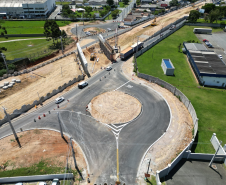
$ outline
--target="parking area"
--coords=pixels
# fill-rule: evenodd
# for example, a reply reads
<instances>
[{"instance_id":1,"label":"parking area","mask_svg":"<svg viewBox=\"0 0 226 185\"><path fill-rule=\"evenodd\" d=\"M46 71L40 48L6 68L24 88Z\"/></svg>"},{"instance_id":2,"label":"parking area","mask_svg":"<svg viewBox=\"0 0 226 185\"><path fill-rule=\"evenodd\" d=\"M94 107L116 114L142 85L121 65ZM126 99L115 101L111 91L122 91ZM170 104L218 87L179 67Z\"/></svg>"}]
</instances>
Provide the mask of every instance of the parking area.
<instances>
[{"instance_id":1,"label":"parking area","mask_svg":"<svg viewBox=\"0 0 226 185\"><path fill-rule=\"evenodd\" d=\"M218 33L206 34L196 34L196 35L199 39L204 44L208 50L213 50L218 55L222 55L222 59L225 64L226 64L226 41L225 43L226 37L226 33L224 32L216 32ZM213 48L208 48L204 42L202 41L205 39L206 39L212 44Z\"/></svg>"},{"instance_id":2,"label":"parking area","mask_svg":"<svg viewBox=\"0 0 226 185\"><path fill-rule=\"evenodd\" d=\"M225 185L226 183L226 171L223 166L223 164L215 163L213 163L213 169L208 166L209 162L193 161L191 161L181 160L169 174L167 179L165 179L166 184L169 185Z\"/></svg>"}]
</instances>

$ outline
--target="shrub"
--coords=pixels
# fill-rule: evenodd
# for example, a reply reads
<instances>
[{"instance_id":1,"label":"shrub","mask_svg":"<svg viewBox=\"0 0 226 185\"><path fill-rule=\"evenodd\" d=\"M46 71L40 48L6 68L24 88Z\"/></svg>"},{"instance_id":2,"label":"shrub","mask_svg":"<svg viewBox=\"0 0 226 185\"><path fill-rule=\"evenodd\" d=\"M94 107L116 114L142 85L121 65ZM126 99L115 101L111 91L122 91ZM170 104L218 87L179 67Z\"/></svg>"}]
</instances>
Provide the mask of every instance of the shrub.
<instances>
[{"instance_id":1,"label":"shrub","mask_svg":"<svg viewBox=\"0 0 226 185\"><path fill-rule=\"evenodd\" d=\"M7 71L6 69L2 69L1 71L0 69L0 75L1 77L8 72Z\"/></svg>"}]
</instances>

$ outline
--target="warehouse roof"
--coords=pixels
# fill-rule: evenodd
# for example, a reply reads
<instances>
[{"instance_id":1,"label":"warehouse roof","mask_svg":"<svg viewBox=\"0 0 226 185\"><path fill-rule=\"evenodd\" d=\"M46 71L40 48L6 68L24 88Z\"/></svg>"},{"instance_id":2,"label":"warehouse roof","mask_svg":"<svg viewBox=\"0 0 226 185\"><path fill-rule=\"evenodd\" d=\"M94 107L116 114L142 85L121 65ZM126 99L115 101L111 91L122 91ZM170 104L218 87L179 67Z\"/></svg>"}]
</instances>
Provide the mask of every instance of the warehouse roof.
<instances>
[{"instance_id":1,"label":"warehouse roof","mask_svg":"<svg viewBox=\"0 0 226 185\"><path fill-rule=\"evenodd\" d=\"M185 43L185 45L188 51L189 50L197 51L202 50L207 50L205 46L203 44L195 43Z\"/></svg>"},{"instance_id":2,"label":"warehouse roof","mask_svg":"<svg viewBox=\"0 0 226 185\"><path fill-rule=\"evenodd\" d=\"M207 50L205 51L189 50L189 52L191 55L201 75L202 74L209 74L222 75L226 75L226 66L222 61L216 54L214 51L209 51Z\"/></svg>"},{"instance_id":3,"label":"warehouse roof","mask_svg":"<svg viewBox=\"0 0 226 185\"><path fill-rule=\"evenodd\" d=\"M34 4L43 3L47 1L48 0L1 0L0 5L0 7L22 7L22 4Z\"/></svg>"}]
</instances>

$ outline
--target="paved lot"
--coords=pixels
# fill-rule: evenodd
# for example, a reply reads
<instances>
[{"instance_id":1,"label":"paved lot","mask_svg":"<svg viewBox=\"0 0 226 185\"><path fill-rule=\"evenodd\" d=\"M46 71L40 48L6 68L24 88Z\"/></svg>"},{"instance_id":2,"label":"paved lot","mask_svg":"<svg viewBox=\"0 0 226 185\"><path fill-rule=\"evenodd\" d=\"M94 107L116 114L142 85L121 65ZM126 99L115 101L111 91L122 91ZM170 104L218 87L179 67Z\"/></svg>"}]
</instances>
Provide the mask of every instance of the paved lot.
<instances>
[{"instance_id":1,"label":"paved lot","mask_svg":"<svg viewBox=\"0 0 226 185\"><path fill-rule=\"evenodd\" d=\"M208 167L209 162L192 161L188 161L182 160L170 173L168 179L165 180L167 185L225 185L226 183L226 171L223 167L222 164L213 164L217 166L216 170L212 168Z\"/></svg>"},{"instance_id":2,"label":"paved lot","mask_svg":"<svg viewBox=\"0 0 226 185\"><path fill-rule=\"evenodd\" d=\"M200 40L201 42L204 39L210 40L209 41L213 46L215 48L208 48L207 46L207 49L215 51L218 55L222 55L223 59L223 61L226 65L226 41L225 43L226 37L226 32L221 32L217 33L212 33L212 35L204 34L196 34L197 36ZM204 44L206 47L205 43Z\"/></svg>"}]
</instances>

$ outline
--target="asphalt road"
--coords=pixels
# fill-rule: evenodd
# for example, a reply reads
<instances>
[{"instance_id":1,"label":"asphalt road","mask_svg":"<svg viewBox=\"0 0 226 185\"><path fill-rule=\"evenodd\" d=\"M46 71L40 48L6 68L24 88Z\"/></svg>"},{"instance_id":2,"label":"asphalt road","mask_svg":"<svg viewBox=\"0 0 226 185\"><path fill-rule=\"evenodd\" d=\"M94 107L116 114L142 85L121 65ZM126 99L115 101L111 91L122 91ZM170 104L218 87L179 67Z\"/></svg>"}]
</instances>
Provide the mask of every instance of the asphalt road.
<instances>
[{"instance_id":1,"label":"asphalt road","mask_svg":"<svg viewBox=\"0 0 226 185\"><path fill-rule=\"evenodd\" d=\"M55 103L53 102L34 112L12 123L18 132L21 127L24 129L35 128L50 128L59 130L56 112L59 111L62 119L66 127L64 131L70 134L79 144L82 148L87 158L89 164L91 176L91 181L99 184L104 183L113 184L116 179L116 140L112 129L108 128L105 124L100 123L95 120L86 113L85 106L90 102L93 97L105 92L114 90L120 87L118 90L134 96L141 102L143 111L141 115L134 121L125 126L121 131L119 137L119 155L120 177L121 182L128 184L136 184L136 175L141 158L150 145L161 136L168 126L170 119L170 113L167 104L160 96L150 89L145 86L128 81L121 72L121 67L122 61L117 61L119 62L113 65L113 69L110 73L106 71L102 71L88 80L89 86L82 90L75 88L64 95L65 99L69 99L70 103L66 101L60 104L60 109L57 109ZM8 125L0 129L1 136L12 133ZM32 121L43 113L47 113L47 116L36 122ZM103 80L99 81L102 76L107 76ZM49 109L52 114L48 114ZM57 111L52 110L55 108Z\"/></svg>"},{"instance_id":2,"label":"asphalt road","mask_svg":"<svg viewBox=\"0 0 226 185\"><path fill-rule=\"evenodd\" d=\"M218 168L216 169L211 168L208 166L210 162L194 161L189 161L181 160L168 175L165 180L167 184L168 185L224 185L226 184L225 177L226 179L226 174L225 170L223 166L224 164L215 163L214 165Z\"/></svg>"},{"instance_id":3,"label":"asphalt road","mask_svg":"<svg viewBox=\"0 0 226 185\"><path fill-rule=\"evenodd\" d=\"M84 28L93 27L101 28L106 30L107 32L107 28L109 28L113 30L115 30L118 26L119 23L117 22L112 22L108 23L95 25L79 25L77 28L78 37L80 38L81 37L86 36L85 32L83 30ZM112 32L108 32L101 34L104 36L113 36L115 33L115 31L110 31ZM76 28L72 28L71 32L76 35ZM97 36L90 36L87 38L93 39L97 39ZM123 29L121 29L117 31L119 32L117 33L121 33L123 30Z\"/></svg>"}]
</instances>

